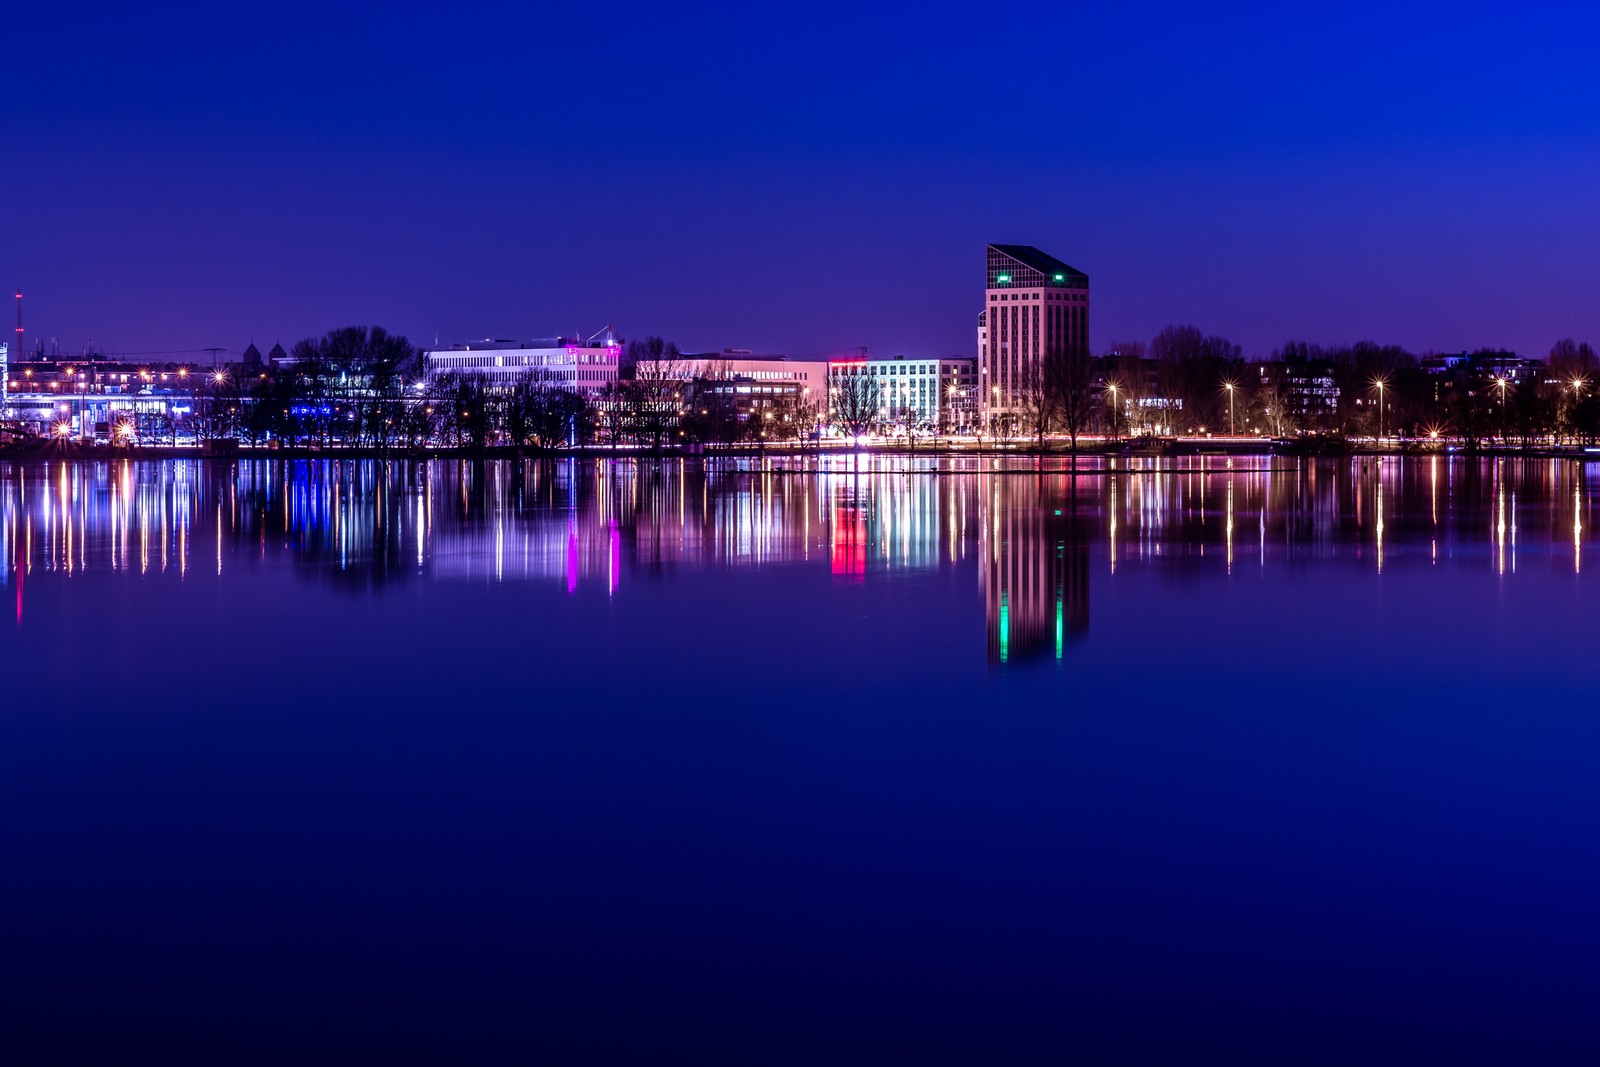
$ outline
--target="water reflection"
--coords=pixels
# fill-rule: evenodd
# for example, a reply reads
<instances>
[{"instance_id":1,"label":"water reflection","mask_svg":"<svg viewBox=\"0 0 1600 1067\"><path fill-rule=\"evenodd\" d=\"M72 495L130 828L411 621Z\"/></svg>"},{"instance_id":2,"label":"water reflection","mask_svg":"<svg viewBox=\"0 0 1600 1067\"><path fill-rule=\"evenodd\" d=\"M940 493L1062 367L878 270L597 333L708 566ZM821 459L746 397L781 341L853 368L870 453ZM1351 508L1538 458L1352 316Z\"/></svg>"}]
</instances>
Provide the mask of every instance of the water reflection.
<instances>
[{"instance_id":1,"label":"water reflection","mask_svg":"<svg viewBox=\"0 0 1600 1067\"><path fill-rule=\"evenodd\" d=\"M1110 596L1117 582L1141 569L1177 583L1219 573L1232 580L1278 568L1337 565L1383 574L1396 567L1461 565L1512 578L1521 566L1553 563L1578 575L1600 466L1557 460L1467 460L1436 457L1309 461L1257 458L1092 461L1071 475L1060 461L845 457L710 461L625 459L467 462L298 461L54 463L0 465L0 554L20 625L28 595L44 595L37 582L102 571L157 580L227 579L237 569L280 570L360 591L420 580L554 583L572 594L603 593L676 570L802 566L843 585L946 571L969 573L982 598L989 659L998 664L1062 657L1089 633L1092 574Z\"/></svg>"}]
</instances>

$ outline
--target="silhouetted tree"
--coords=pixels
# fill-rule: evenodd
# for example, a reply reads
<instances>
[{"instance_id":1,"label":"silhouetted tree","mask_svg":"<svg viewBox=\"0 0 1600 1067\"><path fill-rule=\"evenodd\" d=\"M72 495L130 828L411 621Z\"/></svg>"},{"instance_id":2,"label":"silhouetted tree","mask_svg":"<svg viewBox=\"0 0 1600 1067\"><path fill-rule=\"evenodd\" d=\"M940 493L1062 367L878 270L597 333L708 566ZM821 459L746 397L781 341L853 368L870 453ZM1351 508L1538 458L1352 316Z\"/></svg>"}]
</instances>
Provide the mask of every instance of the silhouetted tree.
<instances>
[{"instance_id":1,"label":"silhouetted tree","mask_svg":"<svg viewBox=\"0 0 1600 1067\"><path fill-rule=\"evenodd\" d=\"M686 366L676 345L659 337L649 337L641 341L629 342L623 366L631 371L631 376L622 384L627 412L627 429L637 443L648 443L655 450L661 449L669 434L681 421L688 376Z\"/></svg>"},{"instance_id":2,"label":"silhouetted tree","mask_svg":"<svg viewBox=\"0 0 1600 1067\"><path fill-rule=\"evenodd\" d=\"M1075 456L1078 448L1078 438L1089 426L1095 410L1095 376L1092 362L1086 351L1078 348L1063 350L1052 350L1046 357L1045 367L1050 390L1056 394L1059 424L1069 434L1071 450Z\"/></svg>"},{"instance_id":3,"label":"silhouetted tree","mask_svg":"<svg viewBox=\"0 0 1600 1067\"><path fill-rule=\"evenodd\" d=\"M833 376L830 386L831 420L852 437L860 437L881 418L882 398L877 378L868 373L865 365L855 364L847 367L843 373Z\"/></svg>"},{"instance_id":4,"label":"silhouetted tree","mask_svg":"<svg viewBox=\"0 0 1600 1067\"><path fill-rule=\"evenodd\" d=\"M1044 435L1054 427L1059 411L1059 395L1043 360L1023 362L1016 380L1015 401L1023 424L1035 440L1035 447L1042 450Z\"/></svg>"}]
</instances>

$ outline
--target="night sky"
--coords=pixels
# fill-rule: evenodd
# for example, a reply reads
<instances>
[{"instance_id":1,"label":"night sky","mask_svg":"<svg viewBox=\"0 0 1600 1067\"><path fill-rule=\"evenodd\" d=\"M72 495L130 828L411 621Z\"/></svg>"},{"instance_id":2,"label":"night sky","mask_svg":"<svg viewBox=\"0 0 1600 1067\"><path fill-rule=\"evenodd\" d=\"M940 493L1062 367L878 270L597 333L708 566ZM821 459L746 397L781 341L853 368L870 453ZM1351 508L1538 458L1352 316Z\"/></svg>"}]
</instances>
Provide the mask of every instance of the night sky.
<instances>
[{"instance_id":1,"label":"night sky","mask_svg":"<svg viewBox=\"0 0 1600 1067\"><path fill-rule=\"evenodd\" d=\"M36 2L8 7L0 40L4 93L0 285L24 288L29 335L127 353L290 341L345 323L380 324L421 341L591 333L610 323L625 335L663 334L690 350L732 346L813 356L865 345L875 354L972 354L985 241L1034 243L1092 275L1094 348L1187 321L1264 354L1286 339L1395 341L1421 351L1496 345L1539 356L1561 335L1600 339L1600 115L1595 16L1587 5L1032 5L1008 7L541 4L479 12L474 5L70 5Z\"/></svg>"}]
</instances>

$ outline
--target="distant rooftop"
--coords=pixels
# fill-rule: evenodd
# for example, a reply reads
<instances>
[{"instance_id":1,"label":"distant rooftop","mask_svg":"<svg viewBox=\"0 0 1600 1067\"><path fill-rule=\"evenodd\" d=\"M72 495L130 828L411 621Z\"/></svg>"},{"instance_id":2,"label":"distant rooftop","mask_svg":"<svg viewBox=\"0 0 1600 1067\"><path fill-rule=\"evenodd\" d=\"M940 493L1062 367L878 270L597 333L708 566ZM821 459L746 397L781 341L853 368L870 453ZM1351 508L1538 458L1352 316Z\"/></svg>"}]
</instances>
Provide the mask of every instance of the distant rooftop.
<instances>
[{"instance_id":1,"label":"distant rooftop","mask_svg":"<svg viewBox=\"0 0 1600 1067\"><path fill-rule=\"evenodd\" d=\"M525 350L552 350L570 347L604 347L610 338L597 338L592 342L581 338L549 337L524 340L492 338L487 338L455 343L445 346L431 346L426 350L445 352Z\"/></svg>"},{"instance_id":2,"label":"distant rooftop","mask_svg":"<svg viewBox=\"0 0 1600 1067\"><path fill-rule=\"evenodd\" d=\"M782 361L790 359L789 355L778 353L756 353L749 349L735 348L726 348L717 352L683 353L681 358L697 360L729 360Z\"/></svg>"}]
</instances>

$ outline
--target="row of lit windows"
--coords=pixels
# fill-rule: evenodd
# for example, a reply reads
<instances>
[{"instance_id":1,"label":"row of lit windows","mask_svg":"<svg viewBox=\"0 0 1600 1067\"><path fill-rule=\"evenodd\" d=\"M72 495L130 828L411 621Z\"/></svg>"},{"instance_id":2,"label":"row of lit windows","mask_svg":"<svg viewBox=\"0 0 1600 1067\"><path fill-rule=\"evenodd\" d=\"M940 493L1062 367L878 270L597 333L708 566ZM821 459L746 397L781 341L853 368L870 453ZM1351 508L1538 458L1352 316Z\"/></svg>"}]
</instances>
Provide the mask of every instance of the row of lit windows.
<instances>
[{"instance_id":1,"label":"row of lit windows","mask_svg":"<svg viewBox=\"0 0 1600 1067\"><path fill-rule=\"evenodd\" d=\"M88 372L76 378L76 382L101 384L118 382L129 383L131 374L124 374L93 372ZM14 372L7 378L14 386L27 384L34 376L31 368L24 371L20 379ZM156 380L157 376L149 372L144 372L138 376L146 383ZM71 370L64 372L66 381L71 382L75 380ZM169 381L168 373L160 373L159 381ZM185 378L186 374L182 375L174 374L169 376L174 378Z\"/></svg>"},{"instance_id":2,"label":"row of lit windows","mask_svg":"<svg viewBox=\"0 0 1600 1067\"><path fill-rule=\"evenodd\" d=\"M894 376L898 375L921 376L938 376L939 370L935 364L906 364L859 364L837 367L836 371L843 374L866 373L875 376ZM970 377L973 373L973 367L969 364L952 367L950 373L953 378L963 375Z\"/></svg>"},{"instance_id":3,"label":"row of lit windows","mask_svg":"<svg viewBox=\"0 0 1600 1067\"><path fill-rule=\"evenodd\" d=\"M989 298L991 303L1006 301L1036 301L1042 299L1059 302L1087 303L1087 292L1075 292L1047 291L1041 296L1040 292L1026 292L1003 294L990 293Z\"/></svg>"}]
</instances>

